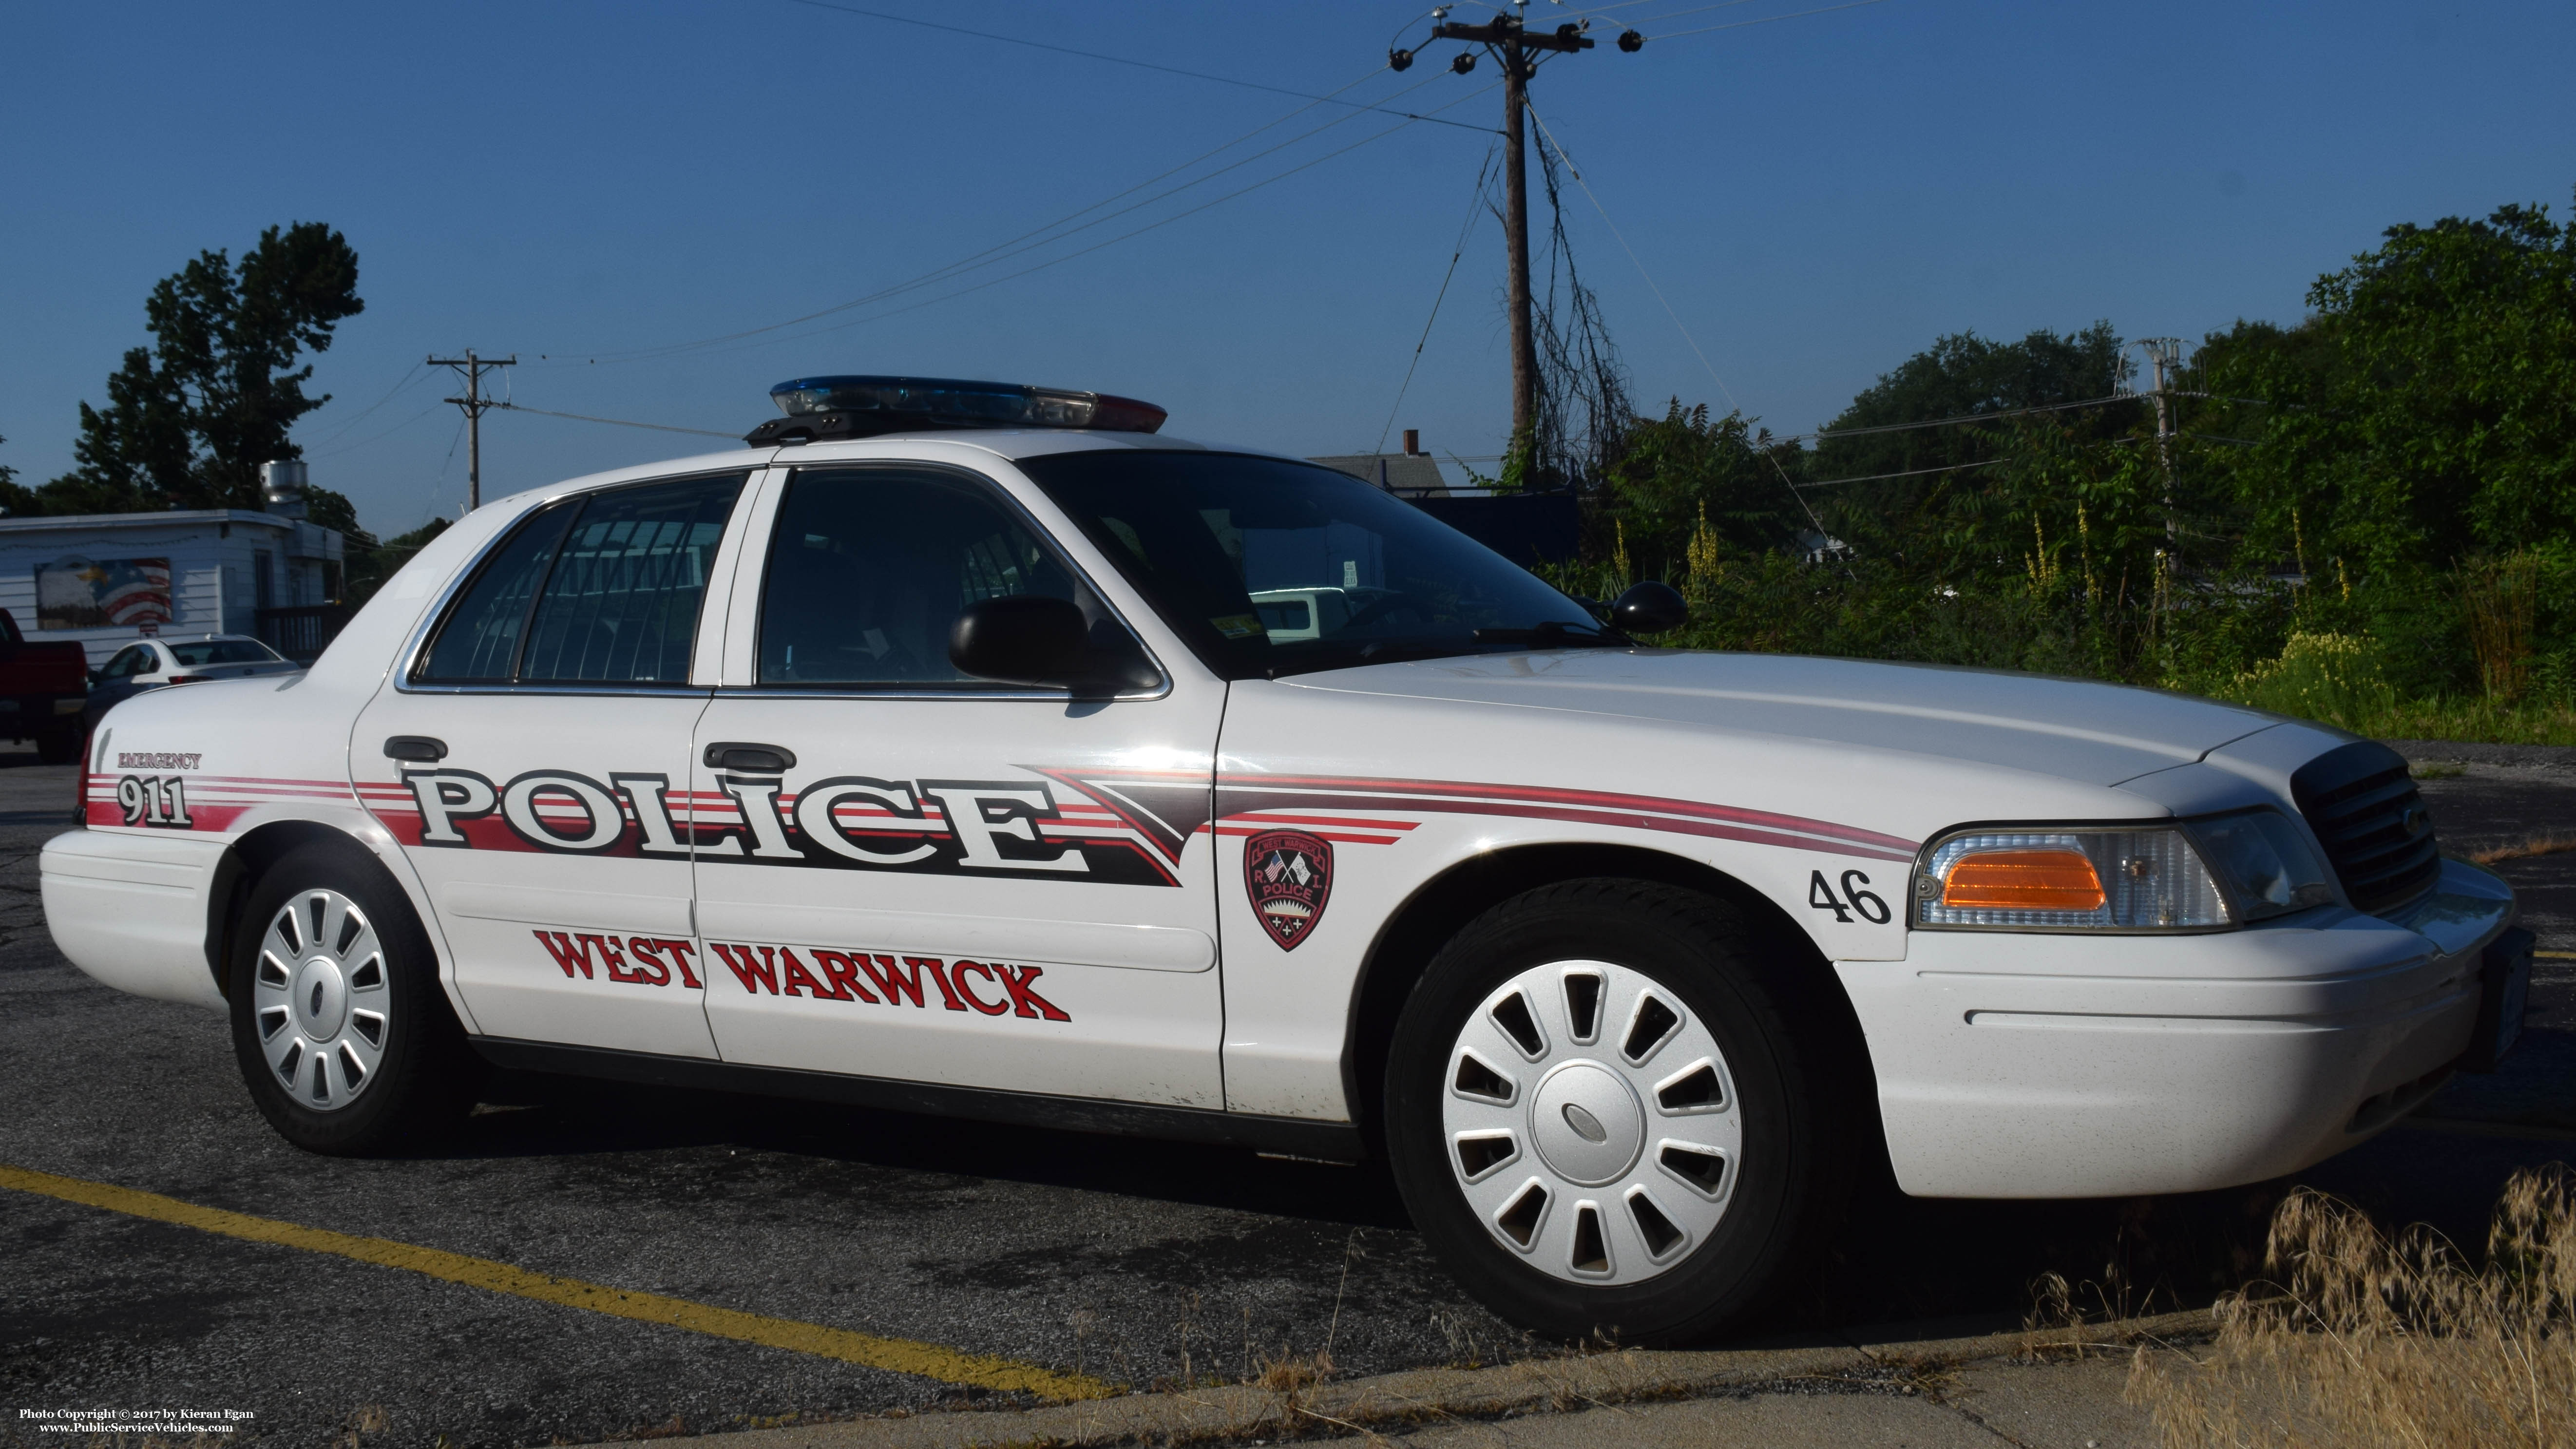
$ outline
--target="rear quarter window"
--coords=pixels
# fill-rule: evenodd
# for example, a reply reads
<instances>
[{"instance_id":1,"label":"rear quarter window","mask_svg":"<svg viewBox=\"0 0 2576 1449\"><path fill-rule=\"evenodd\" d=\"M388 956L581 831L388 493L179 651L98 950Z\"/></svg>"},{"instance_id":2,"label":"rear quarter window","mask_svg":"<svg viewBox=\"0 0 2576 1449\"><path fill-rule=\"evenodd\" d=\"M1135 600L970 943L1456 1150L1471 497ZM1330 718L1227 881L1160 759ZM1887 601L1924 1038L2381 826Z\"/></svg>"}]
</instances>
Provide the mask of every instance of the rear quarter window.
<instances>
[{"instance_id":1,"label":"rear quarter window","mask_svg":"<svg viewBox=\"0 0 2576 1449\"><path fill-rule=\"evenodd\" d=\"M614 488L559 501L529 516L486 560L442 620L412 679L429 684L593 684L686 682L712 560L748 473L731 473Z\"/></svg>"}]
</instances>

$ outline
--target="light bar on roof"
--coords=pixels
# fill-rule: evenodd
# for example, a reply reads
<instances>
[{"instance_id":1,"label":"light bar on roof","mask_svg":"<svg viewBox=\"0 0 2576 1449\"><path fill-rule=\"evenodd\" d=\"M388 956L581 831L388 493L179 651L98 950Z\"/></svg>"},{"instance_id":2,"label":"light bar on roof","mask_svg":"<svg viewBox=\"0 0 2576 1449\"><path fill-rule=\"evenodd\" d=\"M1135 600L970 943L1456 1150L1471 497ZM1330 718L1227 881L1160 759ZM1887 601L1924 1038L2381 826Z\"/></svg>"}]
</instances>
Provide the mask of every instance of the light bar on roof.
<instances>
[{"instance_id":1,"label":"light bar on roof","mask_svg":"<svg viewBox=\"0 0 2576 1449\"><path fill-rule=\"evenodd\" d=\"M746 439L754 444L865 436L892 431L979 428L1060 428L1152 433L1167 419L1167 411L1150 403L1098 393L978 381L862 375L831 375L792 380L773 387L770 396L785 417L763 424Z\"/></svg>"}]
</instances>

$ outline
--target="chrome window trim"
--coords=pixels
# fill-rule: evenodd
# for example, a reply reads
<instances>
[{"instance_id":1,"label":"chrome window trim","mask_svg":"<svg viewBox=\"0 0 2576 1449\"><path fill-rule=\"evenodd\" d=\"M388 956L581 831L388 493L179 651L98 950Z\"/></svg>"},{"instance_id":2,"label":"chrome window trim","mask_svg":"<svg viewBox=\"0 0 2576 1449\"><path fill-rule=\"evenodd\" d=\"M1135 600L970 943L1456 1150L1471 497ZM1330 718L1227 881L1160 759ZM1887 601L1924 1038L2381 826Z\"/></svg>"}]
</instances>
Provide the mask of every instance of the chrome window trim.
<instances>
[{"instance_id":1,"label":"chrome window trim","mask_svg":"<svg viewBox=\"0 0 2576 1449\"><path fill-rule=\"evenodd\" d=\"M540 684L435 684L414 682L413 673L422 663L431 638L466 584L477 576L487 560L535 514L567 499L622 489L743 474L743 485L737 502L752 495L764 465L754 464L738 468L720 468L622 482L542 496L495 532L470 559L447 578L433 604L416 623L399 653L391 684L398 694L513 694L691 696L710 694L709 687L666 686L605 682L591 687L556 680ZM696 668L693 643L692 672Z\"/></svg>"},{"instance_id":2,"label":"chrome window trim","mask_svg":"<svg viewBox=\"0 0 2576 1449\"><path fill-rule=\"evenodd\" d=\"M982 488L1058 557L1068 571L1132 639L1161 678L1157 688L1109 696L1079 695L1067 689L1033 690L1001 686L993 688L917 688L902 682L879 686L831 682L807 686L757 683L718 688L727 698L940 699L1013 699L1043 701L1149 701L1170 696L1175 678L1146 637L1053 532L1004 483L990 475L962 465L915 459L872 458L813 462L787 461L771 464L786 475L770 517L771 537L759 542L758 571L749 594L752 611L751 670L756 682L761 661L760 636L764 622L767 567L777 534L778 518L799 472L806 470L910 470L949 474ZM745 539L747 562L753 541Z\"/></svg>"},{"instance_id":3,"label":"chrome window trim","mask_svg":"<svg viewBox=\"0 0 2576 1449\"><path fill-rule=\"evenodd\" d=\"M719 686L713 693L725 699L831 700L838 701L1000 700L1030 703L1113 703L1150 702L1168 697L1173 689L1167 670L1161 688L1148 692L1129 692L1112 695L1078 694L1066 689L1036 690L1000 686L990 689L927 689L893 685L875 689L837 685L821 685L806 687L766 686Z\"/></svg>"},{"instance_id":4,"label":"chrome window trim","mask_svg":"<svg viewBox=\"0 0 2576 1449\"><path fill-rule=\"evenodd\" d=\"M412 685L403 687L400 692L408 694L439 695L550 695L574 697L707 697L715 691L709 686L662 686L639 683L605 684L589 687L563 682L525 685L491 684L441 685Z\"/></svg>"}]
</instances>

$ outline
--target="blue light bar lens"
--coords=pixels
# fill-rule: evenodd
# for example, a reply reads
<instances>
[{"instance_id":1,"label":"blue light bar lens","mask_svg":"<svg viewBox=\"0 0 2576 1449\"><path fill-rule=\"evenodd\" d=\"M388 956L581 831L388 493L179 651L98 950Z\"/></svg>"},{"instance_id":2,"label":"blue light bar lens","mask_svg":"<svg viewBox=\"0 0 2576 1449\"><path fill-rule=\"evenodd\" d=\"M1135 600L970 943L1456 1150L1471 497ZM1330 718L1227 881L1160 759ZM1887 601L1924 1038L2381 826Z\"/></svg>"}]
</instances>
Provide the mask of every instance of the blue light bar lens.
<instances>
[{"instance_id":1,"label":"blue light bar lens","mask_svg":"<svg viewBox=\"0 0 2576 1449\"><path fill-rule=\"evenodd\" d=\"M952 426L1099 428L1152 433L1166 417L1163 410L1150 405L1094 393L975 381L881 376L833 375L787 381L770 389L773 402L788 416L834 413L899 417Z\"/></svg>"}]
</instances>

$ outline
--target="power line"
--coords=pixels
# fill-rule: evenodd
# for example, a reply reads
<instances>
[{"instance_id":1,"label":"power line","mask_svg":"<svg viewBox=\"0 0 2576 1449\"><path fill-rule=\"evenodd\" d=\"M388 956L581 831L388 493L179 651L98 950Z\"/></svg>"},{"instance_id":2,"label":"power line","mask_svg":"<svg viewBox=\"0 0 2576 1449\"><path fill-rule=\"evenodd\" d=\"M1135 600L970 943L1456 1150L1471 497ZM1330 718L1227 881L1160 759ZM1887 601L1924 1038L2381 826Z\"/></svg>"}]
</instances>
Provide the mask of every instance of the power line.
<instances>
[{"instance_id":1,"label":"power line","mask_svg":"<svg viewBox=\"0 0 2576 1449\"><path fill-rule=\"evenodd\" d=\"M1875 481L1965 470L2015 460L2008 457L1998 457L1964 463L1887 473L1821 480L1811 480L1798 486L1806 488L1813 488L1868 481Z\"/></svg>"},{"instance_id":2,"label":"power line","mask_svg":"<svg viewBox=\"0 0 2576 1449\"><path fill-rule=\"evenodd\" d=\"M1842 428L1827 428L1808 433L1786 435L1781 441L1816 440L1963 425L2016 417L2142 401L2138 395L2123 393L2103 397L1989 412L1964 414L1943 418L1904 423Z\"/></svg>"},{"instance_id":3,"label":"power line","mask_svg":"<svg viewBox=\"0 0 2576 1449\"><path fill-rule=\"evenodd\" d=\"M1490 146L1479 172L1469 208L1428 318L1375 450L1382 453L1415 373L1451 281L1462 257L1465 243L1482 209L1493 158L1494 147Z\"/></svg>"},{"instance_id":4,"label":"power line","mask_svg":"<svg viewBox=\"0 0 2576 1449\"><path fill-rule=\"evenodd\" d=\"M784 321L682 343L596 355L614 361L643 360L711 347L779 331L896 297L1032 251L1168 198L1317 135L1359 115L1358 111L1302 132L1274 146L1078 226L1065 229L1072 221L1200 164L1314 108L1311 102L1168 170L1032 230L968 256L865 295ZM1382 66L1340 88L1344 92L1386 71ZM1400 96L1423 87L1435 76L1395 93Z\"/></svg>"},{"instance_id":5,"label":"power line","mask_svg":"<svg viewBox=\"0 0 2576 1449\"><path fill-rule=\"evenodd\" d=\"M1351 102L1280 87L1119 56L925 20L819 0L793 0L797 4L1021 46L1314 101L1337 104L1474 130L1485 130L1489 128Z\"/></svg>"},{"instance_id":6,"label":"power line","mask_svg":"<svg viewBox=\"0 0 2576 1449\"><path fill-rule=\"evenodd\" d=\"M1005 283L1081 257L1179 221L1292 176L1401 131L1413 122L1403 121L1380 132L1183 211L1085 247L994 278L904 306L776 340L796 340L890 318ZM1441 108L1450 108L1492 91L1491 84Z\"/></svg>"},{"instance_id":7,"label":"power line","mask_svg":"<svg viewBox=\"0 0 2576 1449\"><path fill-rule=\"evenodd\" d=\"M1663 40L1677 39L1687 36L1748 27L1789 19L1885 3L1885 0L1849 0L1846 3L1725 24L1697 28L1654 37Z\"/></svg>"},{"instance_id":8,"label":"power line","mask_svg":"<svg viewBox=\"0 0 2576 1449\"><path fill-rule=\"evenodd\" d=\"M1718 0L1718 3L1700 5L1681 10L1623 20L1623 24L1638 26L1652 25L1679 18L1712 10L1736 7L1754 2L1754 0Z\"/></svg>"},{"instance_id":9,"label":"power line","mask_svg":"<svg viewBox=\"0 0 2576 1449\"><path fill-rule=\"evenodd\" d=\"M443 400L431 404L420 412L389 428L360 442L313 454L317 458L335 457L367 447L409 427L445 405Z\"/></svg>"},{"instance_id":10,"label":"power line","mask_svg":"<svg viewBox=\"0 0 2576 1449\"><path fill-rule=\"evenodd\" d=\"M316 441L314 447L325 447L352 431L364 419L380 409L414 380L414 376L421 371L421 364L413 364L385 394L367 408L352 416L339 428L329 435Z\"/></svg>"},{"instance_id":11,"label":"power line","mask_svg":"<svg viewBox=\"0 0 2576 1449\"><path fill-rule=\"evenodd\" d=\"M717 431L569 413L537 408L512 402L490 402L485 406L496 409L526 412L538 415L612 425L704 436L738 439L740 434Z\"/></svg>"}]
</instances>

